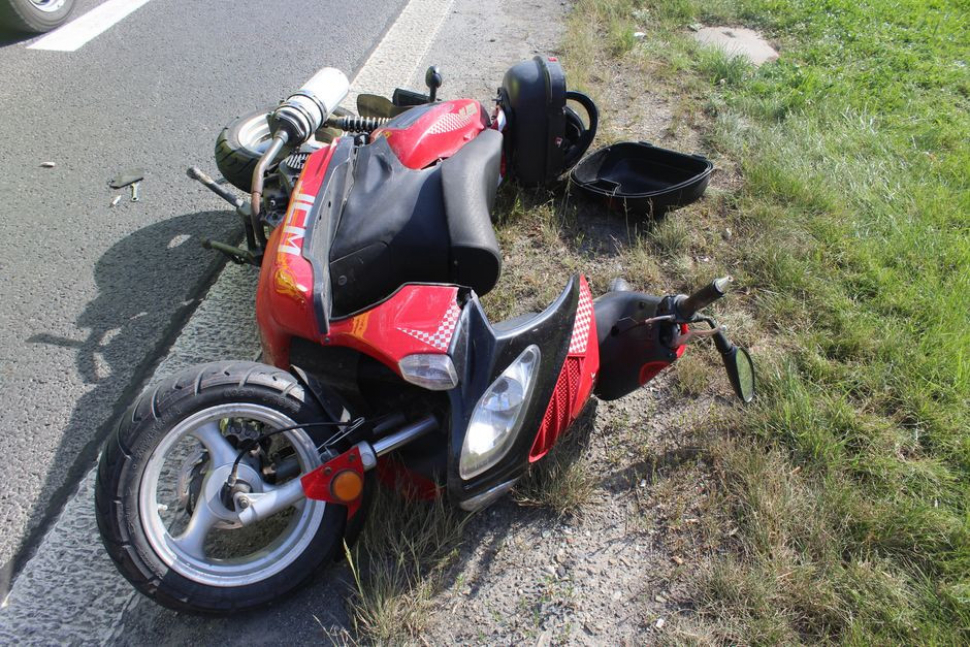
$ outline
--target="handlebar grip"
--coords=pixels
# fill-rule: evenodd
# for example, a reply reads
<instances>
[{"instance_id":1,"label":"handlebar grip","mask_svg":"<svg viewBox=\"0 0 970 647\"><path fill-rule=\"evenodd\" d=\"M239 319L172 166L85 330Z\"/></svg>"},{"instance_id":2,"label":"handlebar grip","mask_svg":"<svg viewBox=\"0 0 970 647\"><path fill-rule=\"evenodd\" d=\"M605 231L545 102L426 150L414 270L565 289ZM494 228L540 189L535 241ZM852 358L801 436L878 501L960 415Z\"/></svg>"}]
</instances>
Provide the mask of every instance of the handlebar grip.
<instances>
[{"instance_id":1,"label":"handlebar grip","mask_svg":"<svg viewBox=\"0 0 970 647\"><path fill-rule=\"evenodd\" d=\"M684 298L677 303L678 314L684 319L689 319L693 317L696 312L705 308L725 295L728 288L733 279L729 276L716 279L706 286L697 291L688 297Z\"/></svg>"}]
</instances>

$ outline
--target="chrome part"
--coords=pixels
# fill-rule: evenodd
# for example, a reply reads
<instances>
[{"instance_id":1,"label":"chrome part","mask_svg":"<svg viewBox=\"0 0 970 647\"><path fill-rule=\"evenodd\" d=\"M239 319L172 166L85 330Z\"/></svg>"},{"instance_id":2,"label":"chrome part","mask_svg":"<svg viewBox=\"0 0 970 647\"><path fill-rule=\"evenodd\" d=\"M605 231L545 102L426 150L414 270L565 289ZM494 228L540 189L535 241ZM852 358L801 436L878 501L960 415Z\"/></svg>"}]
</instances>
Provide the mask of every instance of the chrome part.
<instances>
[{"instance_id":1,"label":"chrome part","mask_svg":"<svg viewBox=\"0 0 970 647\"><path fill-rule=\"evenodd\" d=\"M637 325L650 325L661 322L666 321L674 321L676 318L676 316L671 314L672 315L664 315L651 318L645 320Z\"/></svg>"},{"instance_id":2,"label":"chrome part","mask_svg":"<svg viewBox=\"0 0 970 647\"><path fill-rule=\"evenodd\" d=\"M438 427L437 419L433 415L429 415L421 420L405 427L398 431L378 440L372 444L372 449L376 456L382 456L391 452L407 444L417 438L432 431Z\"/></svg>"},{"instance_id":3,"label":"chrome part","mask_svg":"<svg viewBox=\"0 0 970 647\"><path fill-rule=\"evenodd\" d=\"M38 10L49 13L54 12L62 8L66 1L67 0L30 0L31 4Z\"/></svg>"},{"instance_id":4,"label":"chrome part","mask_svg":"<svg viewBox=\"0 0 970 647\"><path fill-rule=\"evenodd\" d=\"M222 434L220 422L225 419L240 418L261 422L270 429L294 426L296 422L279 411L254 403L232 403L209 407L187 417L172 428L149 457L138 486L138 515L147 540L156 556L174 572L193 581L210 586L225 587L242 586L265 580L286 568L306 550L322 523L326 504L320 501L298 500L290 517L279 517L250 531L244 529L239 513L223 504L223 491L238 451ZM191 465L197 442L201 442L208 458L206 470L190 516L184 508L179 508L179 472L187 458ZM280 434L295 452L302 473L309 472L321 463L315 443L305 431L297 429ZM277 486L270 484L247 462L240 462L238 478L253 489L244 496L268 495L300 483L298 479Z\"/></svg>"},{"instance_id":5,"label":"chrome part","mask_svg":"<svg viewBox=\"0 0 970 647\"><path fill-rule=\"evenodd\" d=\"M237 493L233 498L235 506L238 511L238 521L245 526L267 518L293 505L305 497L305 495L300 478L296 478L283 485L266 492Z\"/></svg>"},{"instance_id":6,"label":"chrome part","mask_svg":"<svg viewBox=\"0 0 970 647\"><path fill-rule=\"evenodd\" d=\"M507 117L504 111L501 107L497 107L496 114L496 128L499 132L503 132L506 127L508 122Z\"/></svg>"},{"instance_id":7,"label":"chrome part","mask_svg":"<svg viewBox=\"0 0 970 647\"><path fill-rule=\"evenodd\" d=\"M286 144L288 140L287 131L281 131L276 133L270 145L258 162L253 173L251 200L250 206L251 210L251 223L261 247L265 248L267 241L260 217L261 199L263 191L265 171L267 167L275 158Z\"/></svg>"},{"instance_id":8,"label":"chrome part","mask_svg":"<svg viewBox=\"0 0 970 647\"><path fill-rule=\"evenodd\" d=\"M470 512L478 511L490 505L510 490L519 479L516 478L496 486L480 494L459 503L459 507L463 510Z\"/></svg>"},{"instance_id":9,"label":"chrome part","mask_svg":"<svg viewBox=\"0 0 970 647\"><path fill-rule=\"evenodd\" d=\"M342 72L334 68L326 67L319 71L296 92L291 95L274 111L270 119L274 136L281 129L287 130L292 141L301 143L310 139L349 92L349 82Z\"/></svg>"},{"instance_id":10,"label":"chrome part","mask_svg":"<svg viewBox=\"0 0 970 647\"><path fill-rule=\"evenodd\" d=\"M361 457L362 464L365 471L368 471L377 466L377 456L368 442L360 442L356 446Z\"/></svg>"}]
</instances>

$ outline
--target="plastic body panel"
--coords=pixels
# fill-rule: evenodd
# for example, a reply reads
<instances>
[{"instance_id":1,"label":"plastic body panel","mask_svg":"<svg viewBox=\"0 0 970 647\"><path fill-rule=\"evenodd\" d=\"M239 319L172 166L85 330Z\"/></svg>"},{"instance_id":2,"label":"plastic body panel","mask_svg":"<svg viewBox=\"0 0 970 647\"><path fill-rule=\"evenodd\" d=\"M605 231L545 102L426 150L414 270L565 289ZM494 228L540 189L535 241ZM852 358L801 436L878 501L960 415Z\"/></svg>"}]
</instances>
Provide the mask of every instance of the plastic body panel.
<instances>
[{"instance_id":1,"label":"plastic body panel","mask_svg":"<svg viewBox=\"0 0 970 647\"><path fill-rule=\"evenodd\" d=\"M298 337L326 346L344 346L365 353L398 372L397 362L408 353L446 353L459 311L456 302L458 287L450 285L405 285L371 308L322 326L314 304L314 280L314 267L303 254L308 221L316 209L325 209L326 193L319 197L330 163L337 158L339 144L333 144L312 154L306 163L283 221L270 236L261 268L256 301L256 313L264 356L267 362L284 369L289 368L291 339ZM314 240L323 232L315 231Z\"/></svg>"},{"instance_id":2,"label":"plastic body panel","mask_svg":"<svg viewBox=\"0 0 970 647\"><path fill-rule=\"evenodd\" d=\"M705 158L655 147L645 142L621 142L596 151L584 159L571 171L571 178L580 191L607 204L610 208L643 216L659 215L698 200L707 188L714 165Z\"/></svg>"},{"instance_id":3,"label":"plastic body panel","mask_svg":"<svg viewBox=\"0 0 970 647\"><path fill-rule=\"evenodd\" d=\"M580 277L579 300L568 352L529 455L530 462L537 461L549 451L562 434L579 416L590 397L599 369L599 348L593 300L585 277Z\"/></svg>"},{"instance_id":4,"label":"plastic body panel","mask_svg":"<svg viewBox=\"0 0 970 647\"><path fill-rule=\"evenodd\" d=\"M511 67L506 73L500 91L500 102L508 117L506 154L510 164L510 172L525 186L543 185L555 181L565 168L564 142L566 130L566 83L564 71L555 57L535 57Z\"/></svg>"},{"instance_id":5,"label":"plastic body panel","mask_svg":"<svg viewBox=\"0 0 970 647\"><path fill-rule=\"evenodd\" d=\"M606 293L594 301L601 367L594 392L602 400L615 400L628 394L640 387L681 356L685 350L683 346L671 349L663 337L670 324L643 324L646 320L665 313L665 307L668 300L639 293L626 291Z\"/></svg>"},{"instance_id":6,"label":"plastic body panel","mask_svg":"<svg viewBox=\"0 0 970 647\"><path fill-rule=\"evenodd\" d=\"M489 127L490 121L480 102L469 99L459 99L414 107L394 118L384 127L374 131L371 136L371 142L381 137L385 138L399 160L407 167L413 169L422 169L438 161L452 156L466 143L476 137L480 132Z\"/></svg>"},{"instance_id":7,"label":"plastic body panel","mask_svg":"<svg viewBox=\"0 0 970 647\"><path fill-rule=\"evenodd\" d=\"M319 319L314 310L314 273L311 263L304 257L303 250L307 227L330 162L338 145L329 145L315 152L309 157L293 191L288 209L281 224L275 228L268 240L260 273L256 297L256 315L265 361L282 368L288 368L289 344L293 335L309 339L318 339L321 333Z\"/></svg>"},{"instance_id":8,"label":"plastic body panel","mask_svg":"<svg viewBox=\"0 0 970 647\"><path fill-rule=\"evenodd\" d=\"M476 297L472 295L462 310L451 353L460 377L460 385L448 392L451 409L451 425L448 448L448 489L452 497L459 503L484 493L494 486L519 478L527 468L566 362L570 356L581 359L584 365L568 408L569 417L582 408L592 389L599 363L594 320L581 318L577 327L577 318L583 287L588 291L584 278L577 276L572 278L557 300L544 311L513 327L497 330L490 325ZM526 410L520 432L506 456L496 465L466 482L459 477L458 468L464 437L475 406L487 388L508 365L532 343L539 347L541 355L535 390ZM543 441L537 441L544 454L565 426L553 429L547 425ZM585 348L580 352L581 344L574 346L574 338L585 341Z\"/></svg>"}]
</instances>

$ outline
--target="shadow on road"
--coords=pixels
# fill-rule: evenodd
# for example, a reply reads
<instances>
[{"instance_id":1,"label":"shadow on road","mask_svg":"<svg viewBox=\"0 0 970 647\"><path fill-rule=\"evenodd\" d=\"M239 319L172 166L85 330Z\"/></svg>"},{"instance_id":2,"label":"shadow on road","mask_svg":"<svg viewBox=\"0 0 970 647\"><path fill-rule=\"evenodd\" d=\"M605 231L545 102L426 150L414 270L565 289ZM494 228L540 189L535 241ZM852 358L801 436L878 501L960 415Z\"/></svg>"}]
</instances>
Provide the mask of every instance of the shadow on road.
<instances>
[{"instance_id":1,"label":"shadow on road","mask_svg":"<svg viewBox=\"0 0 970 647\"><path fill-rule=\"evenodd\" d=\"M11 579L22 567L81 479L94 464L100 445L119 416L139 392L161 355L170 345L222 266L221 257L200 247L203 236L236 241L242 233L232 212L197 212L169 219L131 233L109 249L96 263L94 274L99 296L89 302L76 321L77 328L89 331L86 339L81 342L41 332L26 340L28 344L49 344L76 349L75 367L84 384L92 387L76 403L67 426L62 430L59 448L48 464L45 483L37 494L28 518L39 519L19 547L13 560L4 565L0 577L0 595L7 593Z\"/></svg>"},{"instance_id":2,"label":"shadow on road","mask_svg":"<svg viewBox=\"0 0 970 647\"><path fill-rule=\"evenodd\" d=\"M37 36L37 34L21 33L0 28L0 49L23 42Z\"/></svg>"}]
</instances>

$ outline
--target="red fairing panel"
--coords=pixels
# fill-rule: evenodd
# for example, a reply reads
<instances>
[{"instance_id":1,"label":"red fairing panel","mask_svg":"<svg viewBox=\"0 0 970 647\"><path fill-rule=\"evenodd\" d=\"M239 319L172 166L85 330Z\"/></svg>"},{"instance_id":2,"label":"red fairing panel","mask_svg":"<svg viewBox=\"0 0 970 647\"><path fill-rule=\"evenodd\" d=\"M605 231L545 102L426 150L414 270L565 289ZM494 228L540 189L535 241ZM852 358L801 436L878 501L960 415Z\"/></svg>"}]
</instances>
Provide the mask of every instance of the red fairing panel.
<instances>
[{"instance_id":1,"label":"red fairing panel","mask_svg":"<svg viewBox=\"0 0 970 647\"><path fill-rule=\"evenodd\" d=\"M398 362L406 356L413 354L447 354L461 310L457 304L458 287L441 285L412 285L404 285L388 299L373 308L348 319L332 322L330 332L322 342L326 346L340 346L353 348L373 357L398 372Z\"/></svg>"},{"instance_id":2,"label":"red fairing panel","mask_svg":"<svg viewBox=\"0 0 970 647\"><path fill-rule=\"evenodd\" d=\"M290 341L295 335L328 346L345 346L364 352L396 370L398 362L407 355L418 353L447 354L460 312L457 302L457 287L438 285L406 285L378 305L353 317L331 322L328 335L320 335L312 305L313 268L302 256L306 222L317 195L321 188L333 151L331 146L311 154L298 182L283 222L275 229L268 242L261 270L256 302L256 310L264 356L269 363L285 369L289 367Z\"/></svg>"},{"instance_id":3,"label":"red fairing panel","mask_svg":"<svg viewBox=\"0 0 970 647\"><path fill-rule=\"evenodd\" d=\"M478 101L467 99L438 102L426 108L422 106L411 109L423 111L413 123L402 128L393 127L381 128L372 133L372 142L379 137L387 138L389 146L404 165L413 169L421 169L455 154L459 149L489 126L489 119L482 106ZM407 112L397 119L407 116Z\"/></svg>"},{"instance_id":4,"label":"red fairing panel","mask_svg":"<svg viewBox=\"0 0 970 647\"><path fill-rule=\"evenodd\" d=\"M597 334L591 292L585 277L581 276L579 302L568 353L530 453L529 460L533 462L543 457L555 443L561 434L579 415L590 397L599 367L599 356Z\"/></svg>"},{"instance_id":5,"label":"red fairing panel","mask_svg":"<svg viewBox=\"0 0 970 647\"><path fill-rule=\"evenodd\" d=\"M295 188L285 217L269 238L261 268L256 300L256 312L265 360L274 365L286 369L289 365L290 338L297 336L312 340L319 337L315 315L312 306L312 291L313 281L312 266L303 258L302 253L307 218L323 183L335 146L328 146L313 153L308 159Z\"/></svg>"}]
</instances>

